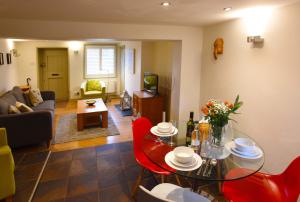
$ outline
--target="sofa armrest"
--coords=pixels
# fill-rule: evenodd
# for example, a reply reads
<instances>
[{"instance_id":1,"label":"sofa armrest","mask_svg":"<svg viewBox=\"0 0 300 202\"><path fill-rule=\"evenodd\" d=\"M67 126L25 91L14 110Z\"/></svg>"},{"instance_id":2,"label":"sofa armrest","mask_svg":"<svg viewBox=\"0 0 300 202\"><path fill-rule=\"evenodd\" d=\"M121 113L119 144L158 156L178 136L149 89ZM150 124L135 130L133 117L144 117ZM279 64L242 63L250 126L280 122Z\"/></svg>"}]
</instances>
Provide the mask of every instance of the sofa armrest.
<instances>
[{"instance_id":1,"label":"sofa armrest","mask_svg":"<svg viewBox=\"0 0 300 202\"><path fill-rule=\"evenodd\" d=\"M10 148L7 146L3 146L1 147L0 148L0 163L1 167L0 178L1 179L0 184L0 198L5 198L15 194L16 187L15 184L14 171L15 167L14 162Z\"/></svg>"},{"instance_id":2,"label":"sofa armrest","mask_svg":"<svg viewBox=\"0 0 300 202\"><path fill-rule=\"evenodd\" d=\"M52 139L52 131L53 133L52 124L53 124L51 112L49 111L34 111L36 112L31 112L19 114L15 114L3 115L0 116L0 127L6 128L7 134L8 145L14 148L20 146L39 143L48 141Z\"/></svg>"},{"instance_id":3,"label":"sofa armrest","mask_svg":"<svg viewBox=\"0 0 300 202\"><path fill-rule=\"evenodd\" d=\"M102 94L106 93L106 86L105 82L101 81L100 81L102 89L101 88L101 93L104 93Z\"/></svg>"},{"instance_id":4,"label":"sofa armrest","mask_svg":"<svg viewBox=\"0 0 300 202\"><path fill-rule=\"evenodd\" d=\"M7 145L7 141L6 130L5 128L0 128L0 147L3 146Z\"/></svg>"},{"instance_id":5,"label":"sofa armrest","mask_svg":"<svg viewBox=\"0 0 300 202\"><path fill-rule=\"evenodd\" d=\"M80 87L80 91L82 98L85 94L86 90L86 82L83 82Z\"/></svg>"},{"instance_id":6,"label":"sofa armrest","mask_svg":"<svg viewBox=\"0 0 300 202\"><path fill-rule=\"evenodd\" d=\"M44 101L45 100L55 100L55 92L53 91L41 91L41 95Z\"/></svg>"}]
</instances>

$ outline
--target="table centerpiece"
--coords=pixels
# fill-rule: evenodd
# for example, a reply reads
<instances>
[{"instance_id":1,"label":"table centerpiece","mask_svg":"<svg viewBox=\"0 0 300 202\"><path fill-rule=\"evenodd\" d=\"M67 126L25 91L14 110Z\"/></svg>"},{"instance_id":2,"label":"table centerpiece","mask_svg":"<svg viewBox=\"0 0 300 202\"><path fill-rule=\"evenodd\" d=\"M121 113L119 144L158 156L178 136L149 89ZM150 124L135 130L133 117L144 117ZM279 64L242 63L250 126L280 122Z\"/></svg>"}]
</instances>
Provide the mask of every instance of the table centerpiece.
<instances>
[{"instance_id":1,"label":"table centerpiece","mask_svg":"<svg viewBox=\"0 0 300 202\"><path fill-rule=\"evenodd\" d=\"M237 95L237 96L234 103L233 104L227 101L223 101L212 99L207 102L201 109L204 114L204 118L208 121L211 126L211 130L210 134L211 144L218 147L223 147L226 142L224 140L224 136L228 127L228 124L229 120L234 120L229 116L232 114L238 114L237 110L242 106L243 102L239 101L239 95Z\"/></svg>"}]
</instances>

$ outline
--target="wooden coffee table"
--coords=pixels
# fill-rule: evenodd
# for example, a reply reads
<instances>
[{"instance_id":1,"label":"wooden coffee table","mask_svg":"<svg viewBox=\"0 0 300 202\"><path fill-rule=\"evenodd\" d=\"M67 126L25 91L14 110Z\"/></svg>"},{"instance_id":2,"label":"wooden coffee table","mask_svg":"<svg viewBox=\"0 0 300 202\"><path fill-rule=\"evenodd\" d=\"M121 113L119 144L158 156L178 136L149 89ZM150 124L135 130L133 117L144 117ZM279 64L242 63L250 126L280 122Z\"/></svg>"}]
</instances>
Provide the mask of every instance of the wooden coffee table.
<instances>
[{"instance_id":1,"label":"wooden coffee table","mask_svg":"<svg viewBox=\"0 0 300 202\"><path fill-rule=\"evenodd\" d=\"M93 99L97 101L96 102L93 106L88 106L86 103L87 100L78 100L77 103L77 129L78 131L82 131L85 127L95 126L99 126L101 121L103 129L108 127L108 111L106 106L101 98L99 99Z\"/></svg>"}]
</instances>

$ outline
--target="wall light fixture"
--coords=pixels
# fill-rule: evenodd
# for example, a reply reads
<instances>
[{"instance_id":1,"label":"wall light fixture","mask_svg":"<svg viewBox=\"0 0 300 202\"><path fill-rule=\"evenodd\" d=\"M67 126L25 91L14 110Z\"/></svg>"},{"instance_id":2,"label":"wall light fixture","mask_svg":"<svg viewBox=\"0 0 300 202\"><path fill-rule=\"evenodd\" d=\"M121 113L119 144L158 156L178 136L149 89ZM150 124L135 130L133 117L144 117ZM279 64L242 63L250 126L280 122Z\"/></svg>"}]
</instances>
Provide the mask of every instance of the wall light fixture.
<instances>
[{"instance_id":1,"label":"wall light fixture","mask_svg":"<svg viewBox=\"0 0 300 202\"><path fill-rule=\"evenodd\" d=\"M249 43L260 44L258 43L263 43L264 42L264 38L263 38L260 36L248 36L247 38L247 42Z\"/></svg>"}]
</instances>

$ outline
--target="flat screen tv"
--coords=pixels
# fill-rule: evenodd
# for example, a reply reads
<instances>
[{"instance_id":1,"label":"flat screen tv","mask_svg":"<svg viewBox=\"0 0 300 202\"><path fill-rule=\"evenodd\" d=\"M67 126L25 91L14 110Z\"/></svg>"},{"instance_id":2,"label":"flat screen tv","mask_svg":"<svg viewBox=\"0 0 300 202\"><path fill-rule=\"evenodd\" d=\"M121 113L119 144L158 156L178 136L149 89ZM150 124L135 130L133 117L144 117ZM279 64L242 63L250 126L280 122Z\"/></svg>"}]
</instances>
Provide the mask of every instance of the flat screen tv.
<instances>
[{"instance_id":1,"label":"flat screen tv","mask_svg":"<svg viewBox=\"0 0 300 202\"><path fill-rule=\"evenodd\" d=\"M158 93L158 76L159 75L155 74L149 72L145 72L144 75L144 91L145 91L154 95L157 95Z\"/></svg>"}]
</instances>

